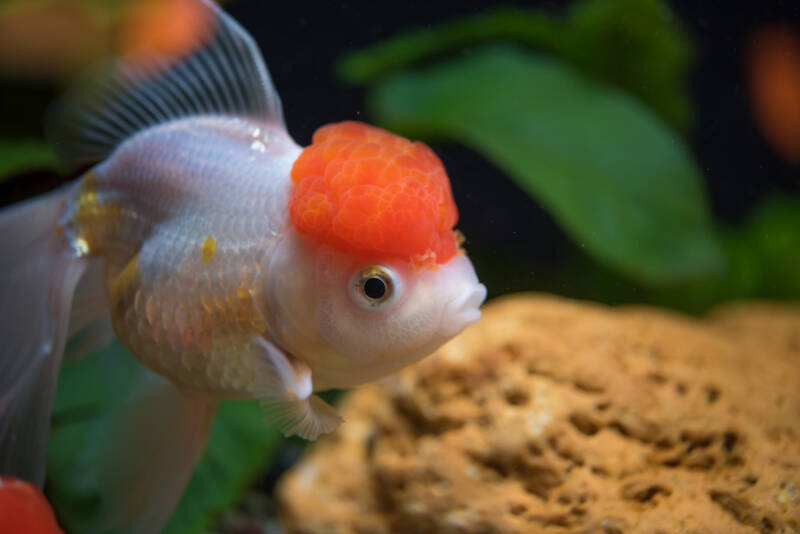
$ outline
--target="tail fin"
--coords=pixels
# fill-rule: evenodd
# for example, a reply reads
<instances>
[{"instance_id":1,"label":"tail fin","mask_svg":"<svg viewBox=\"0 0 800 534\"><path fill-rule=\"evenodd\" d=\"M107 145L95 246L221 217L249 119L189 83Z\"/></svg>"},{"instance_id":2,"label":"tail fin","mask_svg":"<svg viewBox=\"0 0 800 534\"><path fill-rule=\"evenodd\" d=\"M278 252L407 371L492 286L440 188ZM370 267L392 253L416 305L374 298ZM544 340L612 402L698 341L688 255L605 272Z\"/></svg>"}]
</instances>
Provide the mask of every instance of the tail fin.
<instances>
[{"instance_id":1,"label":"tail fin","mask_svg":"<svg viewBox=\"0 0 800 534\"><path fill-rule=\"evenodd\" d=\"M75 257L58 231L57 225L68 189L61 189L47 195L0 211L0 473L15 476L42 485L44 481L46 448L49 435L50 417L60 364L67 334L70 306L75 287L85 268L86 260Z\"/></svg>"},{"instance_id":2,"label":"tail fin","mask_svg":"<svg viewBox=\"0 0 800 534\"><path fill-rule=\"evenodd\" d=\"M99 522L101 531L155 534L161 531L176 506L188 482L194 466L204 451L217 406L216 400L179 389L163 378L143 369L130 399L114 411L102 433L105 453L100 462L99 484L102 489L103 517Z\"/></svg>"}]
</instances>

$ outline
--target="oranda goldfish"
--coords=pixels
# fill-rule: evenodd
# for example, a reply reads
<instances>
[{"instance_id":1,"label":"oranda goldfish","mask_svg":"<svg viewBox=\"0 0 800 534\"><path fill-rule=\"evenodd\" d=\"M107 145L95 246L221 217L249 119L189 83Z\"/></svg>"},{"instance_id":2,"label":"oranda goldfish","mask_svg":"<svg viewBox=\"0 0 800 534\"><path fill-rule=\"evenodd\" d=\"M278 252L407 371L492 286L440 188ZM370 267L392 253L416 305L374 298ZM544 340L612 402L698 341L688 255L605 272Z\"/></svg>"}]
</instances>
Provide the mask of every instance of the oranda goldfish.
<instances>
[{"instance_id":1,"label":"oranda goldfish","mask_svg":"<svg viewBox=\"0 0 800 534\"><path fill-rule=\"evenodd\" d=\"M69 93L55 114L50 137L67 162L95 162L81 178L59 190L0 212L0 340L0 472L42 484L51 405L67 339L81 339L70 359L98 348L116 337L145 366L159 376L121 413L118 428L103 443L120 458L108 466L116 508L108 521L129 525L134 532L157 532L170 515L205 444L219 398L259 398L270 421L287 434L313 439L341 424L335 410L313 393L324 389L351 387L381 378L425 356L480 317L479 307L486 295L455 231L457 211L443 164L427 146L362 123L344 122L320 127L304 150L291 139L284 124L279 99L258 49L243 28L208 0L198 0L214 21L213 30L182 58L119 58L109 72Z\"/></svg>"}]
</instances>

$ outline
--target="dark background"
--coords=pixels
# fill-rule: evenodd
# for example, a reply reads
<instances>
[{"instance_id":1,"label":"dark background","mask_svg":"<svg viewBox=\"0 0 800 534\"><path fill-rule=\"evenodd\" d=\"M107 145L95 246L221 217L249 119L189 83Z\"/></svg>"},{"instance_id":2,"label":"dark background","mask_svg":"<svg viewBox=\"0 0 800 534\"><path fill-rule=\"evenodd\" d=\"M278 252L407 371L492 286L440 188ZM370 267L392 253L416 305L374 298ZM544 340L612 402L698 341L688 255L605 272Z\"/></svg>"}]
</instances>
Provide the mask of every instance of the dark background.
<instances>
[{"instance_id":1,"label":"dark background","mask_svg":"<svg viewBox=\"0 0 800 534\"><path fill-rule=\"evenodd\" d=\"M800 170L781 160L767 144L753 123L745 76L745 50L754 30L766 23L788 23L798 27L800 2L789 0L781 2L714 2L676 1L670 3L693 43L693 62L688 82L694 115L689 137L690 148L704 175L713 213L724 222L737 223L768 193L782 192L800 194ZM302 145L307 145L314 130L322 124L350 119L370 121L363 111L364 89L344 85L335 78L332 65L346 51L361 48L409 29L432 26L455 17L479 13L490 4L472 1L448 2L406 2L398 5L384 2L265 2L261 0L228 1L225 8L253 34L265 57L284 106L285 117L292 136ZM575 254L574 248L552 219L485 159L466 148L451 144L436 144L434 148L447 166L461 215L459 227L468 238L467 248L480 247L484 253L526 264L534 277L537 264L557 265L562 258ZM0 81L0 134L38 136L41 122L17 115L19 109L30 109L23 101L45 104L56 91L52 88ZM28 173L0 186L0 204L7 204L55 186L63 177L42 173ZM515 3L558 13L570 3L562 1ZM519 288L511 282L507 287L496 288L495 294L520 289L548 289L558 292L558 288L536 286Z\"/></svg>"},{"instance_id":2,"label":"dark background","mask_svg":"<svg viewBox=\"0 0 800 534\"><path fill-rule=\"evenodd\" d=\"M800 2L707 2L691 1L670 3L693 44L694 58L688 83L694 113L693 126L689 134L690 147L704 175L713 212L717 217L732 224L742 219L767 194L777 192L800 193L800 170L781 160L766 143L753 122L745 77L745 51L754 30L766 23L800 22ZM281 6L268 6L265 1L239 0L228 5L228 10L253 34L261 47L283 101L288 128L299 144L307 145L314 130L322 124L349 119L370 120L363 113L364 90L346 86L337 81L331 65L347 50L358 49L408 29L432 26L455 17L479 13L488 3L475 1L406 3L391 10L384 2L335 2L310 7L304 3L280 2ZM482 253L496 256L543 280L529 284L509 281L505 287L493 287L493 294L522 289L541 289L584 297L595 296L577 289L571 280L559 280L542 271L542 265L558 268L559 263L575 254L575 248L547 213L517 189L507 177L476 153L455 144L438 144L433 146L448 168L460 214L459 227L467 237L467 248L474 257L476 245ZM570 3L549 1L517 4L559 13ZM481 275L480 260L476 257L476 267Z\"/></svg>"},{"instance_id":3,"label":"dark background","mask_svg":"<svg viewBox=\"0 0 800 534\"><path fill-rule=\"evenodd\" d=\"M798 170L778 158L756 129L751 116L745 79L744 56L749 38L755 29L765 23L788 22L797 25L800 20L800 2L788 0L783 2L712 2L694 1L670 3L694 44L694 61L688 86L694 106L694 126L690 134L691 148L704 173L715 213L729 220L740 217L767 192L776 189L800 193ZM475 14L488 6L486 2L405 3L402 8L388 9L384 2L334 2L311 6L304 3L281 2L281 7L254 0L238 0L228 5L227 10L252 33L261 47L284 105L286 120L291 133L300 144L307 144L313 131L322 124L348 119L369 120L362 115L363 90L343 85L335 79L331 66L344 51L360 48L408 29L432 26L457 16ZM445 160L456 188L463 180L510 187L508 180L476 156L452 147L440 147L436 149ZM515 3L556 12L561 11L569 2L550 2ZM470 179L479 173L483 180ZM481 187L481 195L491 188Z\"/></svg>"}]
</instances>

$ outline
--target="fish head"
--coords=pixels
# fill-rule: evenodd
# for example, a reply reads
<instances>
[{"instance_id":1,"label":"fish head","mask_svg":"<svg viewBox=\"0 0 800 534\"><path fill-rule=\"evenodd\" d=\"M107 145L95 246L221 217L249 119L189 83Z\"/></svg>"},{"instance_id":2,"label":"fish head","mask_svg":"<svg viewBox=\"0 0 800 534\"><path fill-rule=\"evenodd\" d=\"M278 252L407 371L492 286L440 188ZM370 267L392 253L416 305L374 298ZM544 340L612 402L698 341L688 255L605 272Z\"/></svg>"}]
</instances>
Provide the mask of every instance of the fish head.
<instances>
[{"instance_id":1,"label":"fish head","mask_svg":"<svg viewBox=\"0 0 800 534\"><path fill-rule=\"evenodd\" d=\"M393 371L432 352L467 326L477 321L482 316L479 308L486 295L486 289L478 280L472 264L465 254L456 255L444 264L421 268L403 260L370 261L333 253L321 261L317 279L320 292L316 318L320 331L330 346L350 359L355 367L371 363Z\"/></svg>"},{"instance_id":2,"label":"fish head","mask_svg":"<svg viewBox=\"0 0 800 534\"><path fill-rule=\"evenodd\" d=\"M314 143L303 151L292 169L294 188L290 205L290 228L271 257L264 283L269 286L266 307L269 325L277 342L310 366L317 387L346 387L377 379L427 355L480 317L480 306L487 295L454 230L457 213L443 164L427 146L360 123L347 122L323 127L314 135Z\"/></svg>"},{"instance_id":3,"label":"fish head","mask_svg":"<svg viewBox=\"0 0 800 534\"><path fill-rule=\"evenodd\" d=\"M320 247L306 236L291 232L281 243L271 259L265 281L267 285L267 321L278 344L308 364L317 387L349 387L378 379L426 356L481 317L480 307L486 296L486 288L479 281L467 254L457 254L445 263L421 267L401 258L368 258L345 253L328 246Z\"/></svg>"}]
</instances>

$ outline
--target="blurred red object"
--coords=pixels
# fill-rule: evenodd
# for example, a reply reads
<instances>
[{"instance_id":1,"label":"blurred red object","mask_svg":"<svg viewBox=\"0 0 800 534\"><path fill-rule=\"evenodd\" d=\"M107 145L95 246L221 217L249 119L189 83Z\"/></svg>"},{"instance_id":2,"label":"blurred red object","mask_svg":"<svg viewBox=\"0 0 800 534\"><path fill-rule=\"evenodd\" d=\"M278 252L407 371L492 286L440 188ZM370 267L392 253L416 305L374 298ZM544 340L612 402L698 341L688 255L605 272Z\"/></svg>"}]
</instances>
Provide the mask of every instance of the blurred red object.
<instances>
[{"instance_id":1,"label":"blurred red object","mask_svg":"<svg viewBox=\"0 0 800 534\"><path fill-rule=\"evenodd\" d=\"M149 59L156 55L162 60L182 57L202 45L213 30L215 22L209 10L198 0L120 0L116 2L100 2L92 0L0 0L0 75L44 79L69 79L102 59L116 55L128 56L128 60Z\"/></svg>"},{"instance_id":2,"label":"blurred red object","mask_svg":"<svg viewBox=\"0 0 800 534\"><path fill-rule=\"evenodd\" d=\"M136 61L137 55L145 61L155 55L161 58L180 58L192 52L195 47L202 45L213 28L211 14L198 0L138 0L128 2L119 23L118 53Z\"/></svg>"},{"instance_id":3,"label":"blurred red object","mask_svg":"<svg viewBox=\"0 0 800 534\"><path fill-rule=\"evenodd\" d=\"M747 70L752 104L756 121L762 132L775 151L792 164L800 164L800 36L790 28L782 26L771 26L762 28L755 32L750 44L747 57Z\"/></svg>"},{"instance_id":4,"label":"blurred red object","mask_svg":"<svg viewBox=\"0 0 800 534\"><path fill-rule=\"evenodd\" d=\"M0 477L0 533L5 534L63 534L56 521L55 516L48 502L44 496L35 486L19 479L8 477Z\"/></svg>"},{"instance_id":5,"label":"blurred red object","mask_svg":"<svg viewBox=\"0 0 800 534\"><path fill-rule=\"evenodd\" d=\"M29 2L22 0L10 0L6 3L0 0L0 75L30 78L66 78L81 70L104 55L107 39L101 17L97 16L96 9L87 3L78 1L48 0Z\"/></svg>"}]
</instances>

